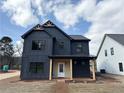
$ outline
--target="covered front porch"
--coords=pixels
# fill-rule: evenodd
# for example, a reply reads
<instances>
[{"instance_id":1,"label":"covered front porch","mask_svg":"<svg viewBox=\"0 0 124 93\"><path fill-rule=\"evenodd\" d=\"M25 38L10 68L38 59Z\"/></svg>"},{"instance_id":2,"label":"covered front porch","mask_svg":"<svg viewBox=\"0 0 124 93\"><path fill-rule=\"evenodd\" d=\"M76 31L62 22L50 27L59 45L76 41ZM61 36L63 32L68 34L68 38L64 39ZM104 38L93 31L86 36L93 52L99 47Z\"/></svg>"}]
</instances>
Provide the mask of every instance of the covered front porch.
<instances>
[{"instance_id":1,"label":"covered front porch","mask_svg":"<svg viewBox=\"0 0 124 93\"><path fill-rule=\"evenodd\" d=\"M89 57L73 56L50 56L50 65L49 76L49 80L56 79L66 79L73 80L75 78L90 78L91 80L91 77L93 81L94 80L96 79L95 74L95 66L94 68L95 62L95 58L93 57Z\"/></svg>"}]
</instances>

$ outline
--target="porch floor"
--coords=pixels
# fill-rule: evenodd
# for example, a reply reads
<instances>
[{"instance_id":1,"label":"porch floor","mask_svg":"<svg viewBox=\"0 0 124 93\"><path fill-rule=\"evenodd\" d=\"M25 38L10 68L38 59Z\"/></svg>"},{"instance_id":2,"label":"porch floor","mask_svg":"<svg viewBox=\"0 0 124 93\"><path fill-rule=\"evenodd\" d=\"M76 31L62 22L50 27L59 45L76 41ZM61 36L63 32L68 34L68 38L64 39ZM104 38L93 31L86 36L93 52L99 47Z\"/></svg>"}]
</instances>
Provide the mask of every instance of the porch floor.
<instances>
[{"instance_id":1,"label":"porch floor","mask_svg":"<svg viewBox=\"0 0 124 93\"><path fill-rule=\"evenodd\" d=\"M96 80L91 79L93 78L73 78L72 80L69 78L53 78L53 80L60 81L62 80L63 81L67 83L72 82L74 83L79 82L87 83L88 82L95 82Z\"/></svg>"}]
</instances>

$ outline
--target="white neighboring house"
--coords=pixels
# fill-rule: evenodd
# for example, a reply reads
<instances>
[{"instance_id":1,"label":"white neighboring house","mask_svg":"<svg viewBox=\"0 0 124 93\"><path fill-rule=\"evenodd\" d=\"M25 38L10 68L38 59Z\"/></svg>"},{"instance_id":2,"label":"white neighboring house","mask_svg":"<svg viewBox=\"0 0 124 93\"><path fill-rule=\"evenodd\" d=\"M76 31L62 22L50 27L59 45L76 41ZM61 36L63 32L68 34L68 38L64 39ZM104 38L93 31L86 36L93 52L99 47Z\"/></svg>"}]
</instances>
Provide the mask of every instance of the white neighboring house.
<instances>
[{"instance_id":1,"label":"white neighboring house","mask_svg":"<svg viewBox=\"0 0 124 93\"><path fill-rule=\"evenodd\" d=\"M96 59L97 65L97 71L99 72L102 70L100 69L105 69L106 73L116 74L120 75L124 75L124 34L105 34L105 35L101 44L99 50L97 54L97 61Z\"/></svg>"}]
</instances>

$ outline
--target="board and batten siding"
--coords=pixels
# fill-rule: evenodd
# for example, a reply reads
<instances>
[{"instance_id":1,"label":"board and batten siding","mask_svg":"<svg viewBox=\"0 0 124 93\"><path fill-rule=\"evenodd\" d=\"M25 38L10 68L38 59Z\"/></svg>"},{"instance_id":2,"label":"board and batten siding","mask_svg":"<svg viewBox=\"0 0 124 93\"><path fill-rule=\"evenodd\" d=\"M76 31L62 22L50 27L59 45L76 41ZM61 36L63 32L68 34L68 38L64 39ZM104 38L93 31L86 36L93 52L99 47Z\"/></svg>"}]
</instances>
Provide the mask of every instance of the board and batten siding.
<instances>
[{"instance_id":1,"label":"board and batten siding","mask_svg":"<svg viewBox=\"0 0 124 93\"><path fill-rule=\"evenodd\" d=\"M71 54L74 55L87 55L88 57L89 53L89 41L71 41ZM78 43L79 44L83 45L82 46L82 51L78 53L76 50L77 48Z\"/></svg>"},{"instance_id":2,"label":"board and batten siding","mask_svg":"<svg viewBox=\"0 0 124 93\"><path fill-rule=\"evenodd\" d=\"M43 31L36 31L32 32L29 36L25 38L24 43L23 53L22 58L22 62L21 75L21 79L48 79L49 77L49 60L48 56L52 54L52 51L53 41L52 37L45 32ZM36 74L30 73L29 69L31 61L32 62L43 62L44 66L44 72ZM32 41L35 40L45 40L46 42L45 46L45 50L32 50Z\"/></svg>"},{"instance_id":3,"label":"board and batten siding","mask_svg":"<svg viewBox=\"0 0 124 93\"><path fill-rule=\"evenodd\" d=\"M122 72L120 72L119 67L119 63L122 63L123 65L123 71L124 69L124 46L117 42L111 38L107 36L106 37L104 41L98 56L96 61L97 63L97 71L100 72L100 69L105 69L107 73L122 75L124 75L124 71ZM114 48L114 55L111 55L111 51L110 48ZM105 56L105 50L107 50L107 56Z\"/></svg>"},{"instance_id":4,"label":"board and batten siding","mask_svg":"<svg viewBox=\"0 0 124 93\"><path fill-rule=\"evenodd\" d=\"M61 32L60 33L59 29L55 28L45 28L45 32L46 31L51 35L53 35L51 36L55 38L55 39L53 43L54 43L53 52L53 54L58 55L67 55L71 54L71 50L70 46L71 48L70 43L71 42L70 39ZM61 42L64 42L64 47L62 50L59 46L60 41Z\"/></svg>"}]
</instances>

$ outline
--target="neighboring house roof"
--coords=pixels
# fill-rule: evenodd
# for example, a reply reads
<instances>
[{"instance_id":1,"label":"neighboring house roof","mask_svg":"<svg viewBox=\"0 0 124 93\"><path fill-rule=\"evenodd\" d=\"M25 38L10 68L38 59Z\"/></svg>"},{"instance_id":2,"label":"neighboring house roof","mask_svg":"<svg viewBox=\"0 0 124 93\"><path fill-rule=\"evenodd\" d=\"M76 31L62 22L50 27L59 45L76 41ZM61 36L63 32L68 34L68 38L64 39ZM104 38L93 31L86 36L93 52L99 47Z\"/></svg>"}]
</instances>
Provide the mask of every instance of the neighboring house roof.
<instances>
[{"instance_id":1,"label":"neighboring house roof","mask_svg":"<svg viewBox=\"0 0 124 93\"><path fill-rule=\"evenodd\" d=\"M89 41L91 40L81 35L68 35L74 40L85 40Z\"/></svg>"},{"instance_id":2,"label":"neighboring house roof","mask_svg":"<svg viewBox=\"0 0 124 93\"><path fill-rule=\"evenodd\" d=\"M22 37L23 39L29 35L31 33L36 30L40 30L38 31L44 30L44 28L50 27L54 27L58 29L61 33L65 35L67 38L72 39L72 38L63 31L52 22L49 20L43 24L42 25L38 24L28 31L22 35Z\"/></svg>"},{"instance_id":3,"label":"neighboring house roof","mask_svg":"<svg viewBox=\"0 0 124 93\"><path fill-rule=\"evenodd\" d=\"M107 34L107 36L108 36L116 41L121 44L124 45L124 34Z\"/></svg>"},{"instance_id":4,"label":"neighboring house roof","mask_svg":"<svg viewBox=\"0 0 124 93\"><path fill-rule=\"evenodd\" d=\"M111 38L122 45L124 45L124 34L105 34L101 44L97 54L97 58L98 56L103 44L106 37L107 36Z\"/></svg>"}]
</instances>

